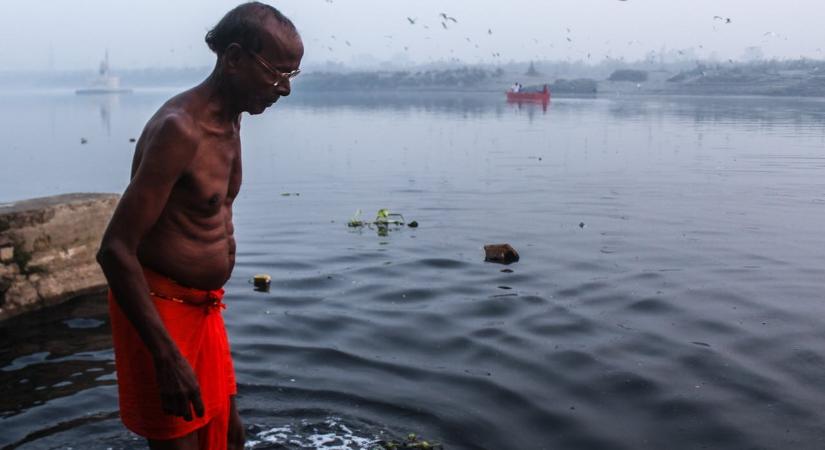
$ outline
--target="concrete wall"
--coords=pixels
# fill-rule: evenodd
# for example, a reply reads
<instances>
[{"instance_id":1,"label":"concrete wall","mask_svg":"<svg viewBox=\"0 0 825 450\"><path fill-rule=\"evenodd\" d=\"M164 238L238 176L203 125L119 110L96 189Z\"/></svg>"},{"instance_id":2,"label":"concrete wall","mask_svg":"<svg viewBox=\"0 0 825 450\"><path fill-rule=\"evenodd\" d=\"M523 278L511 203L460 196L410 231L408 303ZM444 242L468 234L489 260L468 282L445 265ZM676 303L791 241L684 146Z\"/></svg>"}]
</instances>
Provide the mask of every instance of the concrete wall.
<instances>
[{"instance_id":1,"label":"concrete wall","mask_svg":"<svg viewBox=\"0 0 825 450\"><path fill-rule=\"evenodd\" d=\"M24 312L55 304L79 295L104 290L106 286L105 279L96 262L95 257L102 235L120 196L113 194L68 194L0 205L0 321Z\"/></svg>"}]
</instances>

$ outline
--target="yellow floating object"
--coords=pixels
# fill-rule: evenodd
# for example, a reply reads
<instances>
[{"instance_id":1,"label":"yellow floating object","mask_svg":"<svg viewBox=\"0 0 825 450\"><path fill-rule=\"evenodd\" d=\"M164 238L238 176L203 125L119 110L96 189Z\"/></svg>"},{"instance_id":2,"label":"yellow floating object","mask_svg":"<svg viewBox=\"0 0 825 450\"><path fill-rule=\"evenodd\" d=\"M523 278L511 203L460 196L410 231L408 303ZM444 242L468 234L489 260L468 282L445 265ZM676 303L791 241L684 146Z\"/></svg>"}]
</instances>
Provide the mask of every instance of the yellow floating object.
<instances>
[{"instance_id":1,"label":"yellow floating object","mask_svg":"<svg viewBox=\"0 0 825 450\"><path fill-rule=\"evenodd\" d=\"M266 274L258 274L253 277L253 282L255 287L262 288L266 288L270 286L271 281L271 277Z\"/></svg>"}]
</instances>

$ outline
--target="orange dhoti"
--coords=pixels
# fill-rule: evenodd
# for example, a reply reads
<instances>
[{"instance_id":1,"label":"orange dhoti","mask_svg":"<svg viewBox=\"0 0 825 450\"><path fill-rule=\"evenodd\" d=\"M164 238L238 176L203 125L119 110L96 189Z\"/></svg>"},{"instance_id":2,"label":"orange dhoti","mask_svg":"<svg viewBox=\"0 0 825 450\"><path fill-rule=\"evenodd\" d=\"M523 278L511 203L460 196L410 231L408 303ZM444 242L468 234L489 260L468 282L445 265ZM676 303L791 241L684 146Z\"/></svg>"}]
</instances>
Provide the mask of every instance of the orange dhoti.
<instances>
[{"instance_id":1,"label":"orange dhoti","mask_svg":"<svg viewBox=\"0 0 825 450\"><path fill-rule=\"evenodd\" d=\"M224 289L209 291L184 287L157 273L143 269L154 304L171 337L196 374L205 411L203 417L193 416L192 422L163 413L152 356L118 305L111 291L109 293L109 306L115 355L121 420L128 429L148 439L165 440L181 437L199 429L201 448L213 450L226 449L229 412L229 397L237 392L228 340L221 312Z\"/></svg>"}]
</instances>

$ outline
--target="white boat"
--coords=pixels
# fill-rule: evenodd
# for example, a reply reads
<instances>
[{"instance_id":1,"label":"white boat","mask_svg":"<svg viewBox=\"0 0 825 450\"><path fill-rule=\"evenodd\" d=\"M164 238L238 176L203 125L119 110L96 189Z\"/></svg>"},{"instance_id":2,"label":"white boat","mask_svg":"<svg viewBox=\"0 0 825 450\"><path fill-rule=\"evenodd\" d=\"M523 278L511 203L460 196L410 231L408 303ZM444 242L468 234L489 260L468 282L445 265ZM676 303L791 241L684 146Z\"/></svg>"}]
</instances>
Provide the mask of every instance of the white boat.
<instances>
[{"instance_id":1,"label":"white boat","mask_svg":"<svg viewBox=\"0 0 825 450\"><path fill-rule=\"evenodd\" d=\"M104 59L100 64L98 77L91 81L90 85L88 87L75 90L76 94L108 94L129 93L133 90L126 88L120 88L120 78L110 74L108 51L106 51Z\"/></svg>"}]
</instances>

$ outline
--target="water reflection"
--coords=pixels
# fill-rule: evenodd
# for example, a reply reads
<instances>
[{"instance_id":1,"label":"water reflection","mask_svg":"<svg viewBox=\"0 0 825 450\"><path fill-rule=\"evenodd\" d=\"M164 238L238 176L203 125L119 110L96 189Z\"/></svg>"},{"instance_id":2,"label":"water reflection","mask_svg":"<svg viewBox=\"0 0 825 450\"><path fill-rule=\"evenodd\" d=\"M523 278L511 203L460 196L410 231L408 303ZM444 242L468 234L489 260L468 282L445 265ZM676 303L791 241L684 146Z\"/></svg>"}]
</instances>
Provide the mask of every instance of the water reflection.
<instances>
[{"instance_id":1,"label":"water reflection","mask_svg":"<svg viewBox=\"0 0 825 450\"><path fill-rule=\"evenodd\" d=\"M369 92L361 93L347 92L318 94L312 93L300 92L296 89L295 93L281 102L293 105L304 106L322 110L343 108L374 111L379 110L412 111L469 114L474 115L479 115L491 112L502 113L506 105L503 95L497 92L493 93L489 92L484 93L472 92L468 93L454 92Z\"/></svg>"},{"instance_id":2,"label":"water reflection","mask_svg":"<svg viewBox=\"0 0 825 450\"><path fill-rule=\"evenodd\" d=\"M0 339L4 343L0 351L0 418L8 418L57 398L67 397L91 388L114 383L114 365L105 299L101 294L76 298L71 302L4 322L0 326Z\"/></svg>"},{"instance_id":3,"label":"water reflection","mask_svg":"<svg viewBox=\"0 0 825 450\"><path fill-rule=\"evenodd\" d=\"M522 107L529 107L537 105L541 105L542 111L546 113L550 100L519 100L507 99L507 103L513 105L517 105L518 109L522 109Z\"/></svg>"},{"instance_id":4,"label":"water reflection","mask_svg":"<svg viewBox=\"0 0 825 450\"><path fill-rule=\"evenodd\" d=\"M296 90L293 95L281 101L288 107L308 107L318 110L347 109L369 111L379 110L433 112L463 115L465 117L503 116L508 109L525 112L528 120L535 120L539 107L544 116L552 109L561 114L605 108L608 113L615 118L636 119L655 117L688 120L698 123L745 123L750 125L795 124L809 128L813 125L825 129L825 99L774 98L760 97L682 97L628 96L617 98L602 98L591 96L575 97L569 96L556 98L548 102L509 101L499 92L375 92L363 93L345 92L318 94Z\"/></svg>"},{"instance_id":5,"label":"water reflection","mask_svg":"<svg viewBox=\"0 0 825 450\"><path fill-rule=\"evenodd\" d=\"M100 95L93 95L83 96L83 101L97 108L102 131L104 131L106 136L111 136L112 130L112 113L121 106L120 94L102 94Z\"/></svg>"}]
</instances>

